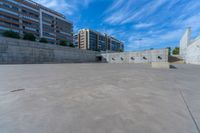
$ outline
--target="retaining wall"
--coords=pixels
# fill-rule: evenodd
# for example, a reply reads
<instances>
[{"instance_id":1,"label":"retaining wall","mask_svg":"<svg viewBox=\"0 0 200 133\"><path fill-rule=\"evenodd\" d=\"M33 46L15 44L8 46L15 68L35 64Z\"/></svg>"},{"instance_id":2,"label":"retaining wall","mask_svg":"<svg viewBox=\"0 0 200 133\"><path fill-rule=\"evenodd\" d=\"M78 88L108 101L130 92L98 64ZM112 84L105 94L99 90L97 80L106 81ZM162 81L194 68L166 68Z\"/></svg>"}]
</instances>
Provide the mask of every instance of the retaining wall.
<instances>
[{"instance_id":1,"label":"retaining wall","mask_svg":"<svg viewBox=\"0 0 200 133\"><path fill-rule=\"evenodd\" d=\"M63 46L47 44L43 43L27 41L2 37L0 37L0 64L21 64L48 63L70 63L91 62L96 62L96 55L100 53L97 52L85 50L81 50L76 48L63 47Z\"/></svg>"},{"instance_id":2,"label":"retaining wall","mask_svg":"<svg viewBox=\"0 0 200 133\"><path fill-rule=\"evenodd\" d=\"M115 53L107 53L101 54L104 60L105 61L109 63L143 63L160 62L168 62L168 50L166 49L161 49L159 50L149 50L138 52L131 52Z\"/></svg>"}]
</instances>

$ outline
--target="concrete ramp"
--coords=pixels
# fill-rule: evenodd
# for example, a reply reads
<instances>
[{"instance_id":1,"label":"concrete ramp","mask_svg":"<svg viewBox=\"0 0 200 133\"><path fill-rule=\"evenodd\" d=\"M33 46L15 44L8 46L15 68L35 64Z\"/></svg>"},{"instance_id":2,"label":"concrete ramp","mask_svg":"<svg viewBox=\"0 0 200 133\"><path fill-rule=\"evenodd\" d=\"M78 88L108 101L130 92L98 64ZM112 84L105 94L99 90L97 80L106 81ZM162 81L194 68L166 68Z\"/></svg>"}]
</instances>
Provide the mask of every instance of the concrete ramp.
<instances>
[{"instance_id":1,"label":"concrete ramp","mask_svg":"<svg viewBox=\"0 0 200 133\"><path fill-rule=\"evenodd\" d=\"M170 55L168 59L169 63L178 64L184 64L185 63L181 56L177 55L171 55L171 57Z\"/></svg>"}]
</instances>

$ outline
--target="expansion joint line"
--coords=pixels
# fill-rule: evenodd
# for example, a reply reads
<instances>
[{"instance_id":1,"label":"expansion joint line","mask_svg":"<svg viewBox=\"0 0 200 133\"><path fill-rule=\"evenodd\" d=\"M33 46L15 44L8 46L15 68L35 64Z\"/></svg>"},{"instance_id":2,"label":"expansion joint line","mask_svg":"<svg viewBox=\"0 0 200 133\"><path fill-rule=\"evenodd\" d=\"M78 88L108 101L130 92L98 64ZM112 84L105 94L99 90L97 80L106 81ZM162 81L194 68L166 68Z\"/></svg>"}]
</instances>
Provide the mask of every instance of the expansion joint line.
<instances>
[{"instance_id":1,"label":"expansion joint line","mask_svg":"<svg viewBox=\"0 0 200 133\"><path fill-rule=\"evenodd\" d=\"M188 111L192 119L192 120L194 123L198 132L199 133L200 133L200 129L191 111L187 103L185 98L181 89L179 87L179 91L182 99L187 108Z\"/></svg>"}]
</instances>

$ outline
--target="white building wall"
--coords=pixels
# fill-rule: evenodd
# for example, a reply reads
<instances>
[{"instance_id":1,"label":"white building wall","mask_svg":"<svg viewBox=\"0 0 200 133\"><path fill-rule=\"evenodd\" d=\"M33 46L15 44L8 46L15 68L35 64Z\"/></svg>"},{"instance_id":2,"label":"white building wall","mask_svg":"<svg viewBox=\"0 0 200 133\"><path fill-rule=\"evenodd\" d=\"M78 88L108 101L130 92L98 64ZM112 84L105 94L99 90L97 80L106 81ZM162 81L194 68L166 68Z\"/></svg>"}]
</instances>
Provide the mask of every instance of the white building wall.
<instances>
[{"instance_id":1,"label":"white building wall","mask_svg":"<svg viewBox=\"0 0 200 133\"><path fill-rule=\"evenodd\" d=\"M182 38L180 42L180 54L183 59L184 59L187 64L199 64L200 66L200 37L199 37L194 40L190 40L191 33L191 29L189 28L188 28Z\"/></svg>"},{"instance_id":2,"label":"white building wall","mask_svg":"<svg viewBox=\"0 0 200 133\"><path fill-rule=\"evenodd\" d=\"M185 60L187 64L199 64L200 66L200 38L199 38L196 40L191 44L190 45L187 49L186 60Z\"/></svg>"},{"instance_id":3,"label":"white building wall","mask_svg":"<svg viewBox=\"0 0 200 133\"><path fill-rule=\"evenodd\" d=\"M187 49L190 44L191 29L192 28L188 28L185 32L183 36L180 41L180 54L183 59L185 59Z\"/></svg>"}]
</instances>

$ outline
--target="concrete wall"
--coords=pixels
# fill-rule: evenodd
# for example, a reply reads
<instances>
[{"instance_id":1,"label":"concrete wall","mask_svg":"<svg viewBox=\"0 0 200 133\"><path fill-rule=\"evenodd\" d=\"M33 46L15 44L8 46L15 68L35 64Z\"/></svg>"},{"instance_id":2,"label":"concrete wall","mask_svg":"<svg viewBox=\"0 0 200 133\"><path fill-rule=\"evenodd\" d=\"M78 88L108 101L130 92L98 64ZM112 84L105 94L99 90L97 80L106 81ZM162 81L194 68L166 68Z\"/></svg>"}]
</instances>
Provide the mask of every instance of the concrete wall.
<instances>
[{"instance_id":1,"label":"concrete wall","mask_svg":"<svg viewBox=\"0 0 200 133\"><path fill-rule=\"evenodd\" d=\"M155 50L150 50L139 52L134 52L112 53L107 53L101 54L98 52L91 51L78 49L76 48L72 48L55 45L47 44L36 42L27 41L2 37L0 37L0 64L26 64L31 63L29 64L40 63L70 63L91 62L96 62L98 57L102 56L103 58L103 62L114 63L141 63L162 62L167 62L168 60L168 51L167 49Z\"/></svg>"},{"instance_id":2,"label":"concrete wall","mask_svg":"<svg viewBox=\"0 0 200 133\"><path fill-rule=\"evenodd\" d=\"M187 64L200 64L200 37L195 38L197 39L191 40L190 41L191 32L190 28L188 28L182 38L180 42L180 54L181 56Z\"/></svg>"},{"instance_id":3,"label":"concrete wall","mask_svg":"<svg viewBox=\"0 0 200 133\"><path fill-rule=\"evenodd\" d=\"M168 62L168 50L166 49L161 49L159 50L150 50L139 52L132 52L116 53L108 53L102 54L102 55L106 62L113 63L143 63L160 62Z\"/></svg>"},{"instance_id":4,"label":"concrete wall","mask_svg":"<svg viewBox=\"0 0 200 133\"><path fill-rule=\"evenodd\" d=\"M36 42L27 41L2 37L0 37L0 64L8 64L37 63L65 63L86 62L95 62L96 60L96 56L98 53L93 51L81 50L76 48L72 48L55 45L47 44Z\"/></svg>"}]
</instances>

